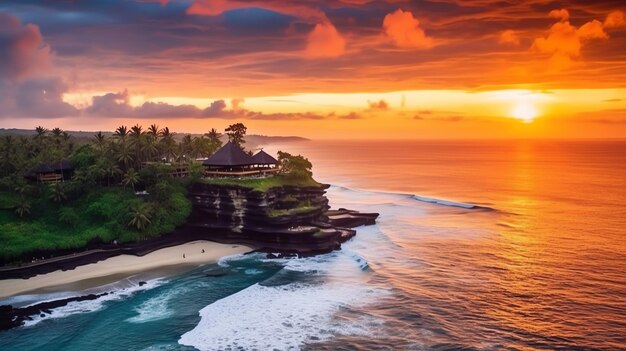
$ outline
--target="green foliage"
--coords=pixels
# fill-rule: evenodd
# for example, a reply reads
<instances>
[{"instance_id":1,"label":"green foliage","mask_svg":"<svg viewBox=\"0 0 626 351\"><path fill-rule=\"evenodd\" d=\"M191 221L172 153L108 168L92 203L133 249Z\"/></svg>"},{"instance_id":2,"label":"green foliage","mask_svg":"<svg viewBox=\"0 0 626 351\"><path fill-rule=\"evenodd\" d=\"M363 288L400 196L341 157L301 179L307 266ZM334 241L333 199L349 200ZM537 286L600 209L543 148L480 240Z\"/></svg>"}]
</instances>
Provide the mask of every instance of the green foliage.
<instances>
[{"instance_id":1,"label":"green foliage","mask_svg":"<svg viewBox=\"0 0 626 351\"><path fill-rule=\"evenodd\" d=\"M59 221L72 227L76 227L80 221L80 218L74 208L66 207L59 210Z\"/></svg>"},{"instance_id":2,"label":"green foliage","mask_svg":"<svg viewBox=\"0 0 626 351\"><path fill-rule=\"evenodd\" d=\"M300 155L294 156L286 152L278 151L278 160L283 173L285 173L289 178L302 180L307 179L312 177L312 163L306 158Z\"/></svg>"},{"instance_id":3,"label":"green foliage","mask_svg":"<svg viewBox=\"0 0 626 351\"><path fill-rule=\"evenodd\" d=\"M184 223L191 212L191 204L186 195L186 188L179 182L173 179L167 182L167 193L158 199L155 195L143 196L136 196L129 190L118 186L108 187L95 187L87 188L84 194L74 199L67 199L61 208L48 197L53 193L53 189L43 184L41 190L44 195L31 199L30 206L31 214L21 219L18 214L12 211L0 211L0 240L3 244L3 250L0 250L0 262L7 262L15 259L19 256L36 250L77 249L85 247L89 243L103 242L108 244L114 240L121 243L138 241L168 233ZM132 216L133 211L145 215L149 221L139 218L136 213ZM13 192L10 197L19 203L19 195ZM128 226L133 217L137 217L131 227ZM65 183L66 188L71 183ZM8 197L0 196L3 200Z\"/></svg>"},{"instance_id":4,"label":"green foliage","mask_svg":"<svg viewBox=\"0 0 626 351\"><path fill-rule=\"evenodd\" d=\"M135 187L140 181L140 177L138 173L132 168L130 168L123 177L122 182L125 186L131 186L133 190L134 191L135 191Z\"/></svg>"},{"instance_id":5,"label":"green foliage","mask_svg":"<svg viewBox=\"0 0 626 351\"><path fill-rule=\"evenodd\" d=\"M199 157L208 157L222 146L221 135L214 129L201 136L194 137L187 135L177 142L178 137L166 127L161 128L154 124L145 130L139 124L129 128L121 125L112 135L99 132L89 139L77 140L59 128L48 129L38 126L33 136L12 136L0 138L0 244L0 263L6 263L38 250L81 249L97 243L134 242L168 233L185 222L192 210L185 186L197 182L240 186L262 191L281 186L321 186L311 178L311 165L304 157L285 154L284 164L285 174L258 179L203 179L203 165L192 161ZM63 160L70 160L74 167L73 179L49 185L25 180L24 176L42 163L54 163ZM239 122L226 128L229 139L240 146L245 143L246 127ZM182 180L170 176L175 168L170 162L178 162L178 168L187 162L190 176ZM145 188L149 194L138 196L128 189ZM300 210L312 210L303 205Z\"/></svg>"},{"instance_id":6,"label":"green foliage","mask_svg":"<svg viewBox=\"0 0 626 351\"><path fill-rule=\"evenodd\" d=\"M206 184L238 186L252 189L253 191L264 192L275 187L287 186L310 187L318 187L322 185L310 177L301 179L297 178L293 178L286 175L276 175L262 178L248 178L244 179L226 178L206 178L201 180L201 182Z\"/></svg>"},{"instance_id":7,"label":"green foliage","mask_svg":"<svg viewBox=\"0 0 626 351\"><path fill-rule=\"evenodd\" d=\"M85 168L95 163L96 157L94 150L90 144L85 144L81 146L71 155L70 160L77 169Z\"/></svg>"},{"instance_id":8,"label":"green foliage","mask_svg":"<svg viewBox=\"0 0 626 351\"><path fill-rule=\"evenodd\" d=\"M150 204L146 203L142 203L134 206L129 213L130 220L127 226L136 228L138 231L142 231L148 227L151 223L150 219L152 210Z\"/></svg>"},{"instance_id":9,"label":"green foliage","mask_svg":"<svg viewBox=\"0 0 626 351\"><path fill-rule=\"evenodd\" d=\"M245 142L244 138L247 131L247 127L241 123L237 123L231 125L224 130L228 136L230 142L235 144L241 147Z\"/></svg>"},{"instance_id":10,"label":"green foliage","mask_svg":"<svg viewBox=\"0 0 626 351\"><path fill-rule=\"evenodd\" d=\"M50 194L49 196L52 201L57 203L61 203L66 200L67 200L67 196L66 196L64 187L60 183L56 183L50 186Z\"/></svg>"},{"instance_id":11,"label":"green foliage","mask_svg":"<svg viewBox=\"0 0 626 351\"><path fill-rule=\"evenodd\" d=\"M195 183L199 182L200 180L203 176L204 172L204 168L202 164L197 162L192 162L189 166L189 175L191 179L190 179L192 184Z\"/></svg>"},{"instance_id":12,"label":"green foliage","mask_svg":"<svg viewBox=\"0 0 626 351\"><path fill-rule=\"evenodd\" d=\"M23 217L27 216L31 214L31 207L29 202L25 201L20 201L15 207L15 212L19 217Z\"/></svg>"}]
</instances>

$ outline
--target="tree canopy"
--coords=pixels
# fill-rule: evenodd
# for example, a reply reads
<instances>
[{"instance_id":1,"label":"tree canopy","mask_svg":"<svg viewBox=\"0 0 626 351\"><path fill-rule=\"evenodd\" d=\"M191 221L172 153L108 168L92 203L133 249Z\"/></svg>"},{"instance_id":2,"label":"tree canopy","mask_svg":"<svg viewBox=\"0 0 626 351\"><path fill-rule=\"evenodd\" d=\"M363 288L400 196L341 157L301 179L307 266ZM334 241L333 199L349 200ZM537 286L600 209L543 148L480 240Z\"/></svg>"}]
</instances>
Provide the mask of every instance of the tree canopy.
<instances>
[{"instance_id":1,"label":"tree canopy","mask_svg":"<svg viewBox=\"0 0 626 351\"><path fill-rule=\"evenodd\" d=\"M247 127L241 123L237 123L231 125L224 130L228 136L230 142L235 144L242 148L245 141L244 139L247 131Z\"/></svg>"}]
</instances>

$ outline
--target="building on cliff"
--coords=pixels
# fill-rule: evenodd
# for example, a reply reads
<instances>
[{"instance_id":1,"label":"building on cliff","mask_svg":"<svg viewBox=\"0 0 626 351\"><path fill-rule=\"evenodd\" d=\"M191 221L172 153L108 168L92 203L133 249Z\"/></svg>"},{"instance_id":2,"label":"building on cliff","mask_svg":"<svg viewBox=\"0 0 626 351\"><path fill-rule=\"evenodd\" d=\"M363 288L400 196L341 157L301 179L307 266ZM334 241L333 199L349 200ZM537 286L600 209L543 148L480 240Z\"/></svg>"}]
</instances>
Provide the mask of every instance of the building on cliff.
<instances>
[{"instance_id":1,"label":"building on cliff","mask_svg":"<svg viewBox=\"0 0 626 351\"><path fill-rule=\"evenodd\" d=\"M279 169L277 160L262 150L252 156L245 152L237 145L229 141L221 148L203 162L206 176L249 176L277 172Z\"/></svg>"}]
</instances>

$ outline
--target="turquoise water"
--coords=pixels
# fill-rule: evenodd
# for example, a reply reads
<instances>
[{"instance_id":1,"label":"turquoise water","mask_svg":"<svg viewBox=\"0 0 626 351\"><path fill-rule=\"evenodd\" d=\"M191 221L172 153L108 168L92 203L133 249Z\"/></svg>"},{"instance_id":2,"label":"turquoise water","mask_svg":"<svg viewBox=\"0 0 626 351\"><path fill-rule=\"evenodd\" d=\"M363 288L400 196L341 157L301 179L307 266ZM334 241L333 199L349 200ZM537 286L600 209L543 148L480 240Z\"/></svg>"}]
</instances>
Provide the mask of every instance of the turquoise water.
<instances>
[{"instance_id":1,"label":"turquoise water","mask_svg":"<svg viewBox=\"0 0 626 351\"><path fill-rule=\"evenodd\" d=\"M193 328L200 320L198 311L206 305L233 294L258 282L263 281L272 276L281 268L276 263L261 263L256 260L241 258L226 265L227 275L220 277L208 277L204 272L215 268L216 265L207 265L175 278L152 281L140 289L135 286L120 289L115 297L107 301L92 301L74 304L68 308L57 309L57 318L47 318L31 326L0 333L0 344L2 349L19 350L139 350L195 349L183 347L177 343L180 335Z\"/></svg>"},{"instance_id":2,"label":"turquoise water","mask_svg":"<svg viewBox=\"0 0 626 351\"><path fill-rule=\"evenodd\" d=\"M102 299L64 307L24 327L0 333L0 349L16 350L337 350L626 350L626 206L626 158L624 142L515 142L336 142L292 144L280 147L312 158L318 179L334 184L327 192L332 206L382 213L376 225L360 228L355 238L344 245L342 250L312 258L269 260L258 254L231 257L179 276L150 281L141 289L133 279L101 289L117 293ZM220 267L229 273L223 277L208 277L205 273ZM51 297L34 296L13 298L24 304ZM467 208L469 204L479 204L480 208Z\"/></svg>"}]
</instances>

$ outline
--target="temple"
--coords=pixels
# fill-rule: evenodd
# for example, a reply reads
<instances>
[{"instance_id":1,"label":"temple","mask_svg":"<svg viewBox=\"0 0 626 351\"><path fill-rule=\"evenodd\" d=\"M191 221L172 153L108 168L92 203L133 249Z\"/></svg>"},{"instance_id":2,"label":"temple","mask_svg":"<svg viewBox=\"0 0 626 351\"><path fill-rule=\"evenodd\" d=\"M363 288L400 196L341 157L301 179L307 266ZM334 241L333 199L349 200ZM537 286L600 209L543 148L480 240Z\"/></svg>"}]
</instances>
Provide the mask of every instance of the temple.
<instances>
[{"instance_id":1,"label":"temple","mask_svg":"<svg viewBox=\"0 0 626 351\"><path fill-rule=\"evenodd\" d=\"M205 169L205 176L250 176L268 174L274 173L279 171L278 162L274 157L261 150L256 154L252 156L245 152L237 145L229 141L221 148L212 155L202 162Z\"/></svg>"}]
</instances>

